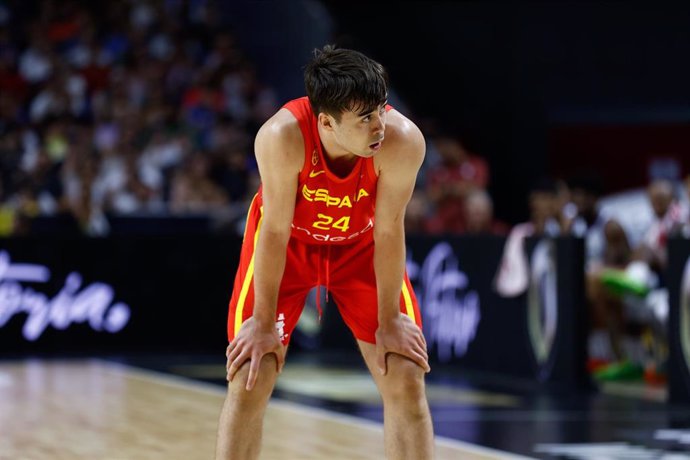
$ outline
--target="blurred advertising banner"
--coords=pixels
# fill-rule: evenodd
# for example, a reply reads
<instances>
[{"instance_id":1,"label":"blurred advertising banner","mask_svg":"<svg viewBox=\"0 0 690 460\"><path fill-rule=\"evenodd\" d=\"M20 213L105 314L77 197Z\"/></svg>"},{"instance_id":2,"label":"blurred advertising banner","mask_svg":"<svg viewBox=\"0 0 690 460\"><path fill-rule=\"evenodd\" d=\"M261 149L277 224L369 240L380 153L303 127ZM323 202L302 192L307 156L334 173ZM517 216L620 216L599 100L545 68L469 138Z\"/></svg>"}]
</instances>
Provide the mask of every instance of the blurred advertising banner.
<instances>
[{"instance_id":1,"label":"blurred advertising banner","mask_svg":"<svg viewBox=\"0 0 690 460\"><path fill-rule=\"evenodd\" d=\"M586 324L587 320L583 292L583 246L581 240L568 238L548 239L527 239L522 249L524 264L525 290L512 292L510 296L500 294L497 288L506 239L497 237L463 237L445 240L421 239L410 242L409 252L411 260L408 265L422 309L425 333L434 361L455 363L466 368L507 374L545 381L585 384Z\"/></svg>"},{"instance_id":2,"label":"blurred advertising banner","mask_svg":"<svg viewBox=\"0 0 690 460\"><path fill-rule=\"evenodd\" d=\"M240 240L207 236L202 237L137 237L98 239L45 237L33 239L9 239L0 242L0 353L7 355L27 353L91 353L102 352L223 350L226 345L227 304L231 291L235 268L239 255Z\"/></svg>"},{"instance_id":3,"label":"blurred advertising banner","mask_svg":"<svg viewBox=\"0 0 690 460\"><path fill-rule=\"evenodd\" d=\"M11 239L0 242L0 348L3 354L43 353L156 352L185 352L225 350L227 307L239 254L240 238L189 235L157 237L149 236L96 239L70 238ZM499 295L495 285L505 246L504 237L465 237L452 238L410 237L408 241L408 271L419 300L432 361L540 380L573 383L584 378L586 310L583 301L583 241L568 238L536 240L528 238L519 253L524 261L521 275L524 279L522 290L512 290L510 296ZM314 319L314 296L310 296L299 327L293 337L293 349L347 347L353 351L352 337L330 304L321 320Z\"/></svg>"}]
</instances>

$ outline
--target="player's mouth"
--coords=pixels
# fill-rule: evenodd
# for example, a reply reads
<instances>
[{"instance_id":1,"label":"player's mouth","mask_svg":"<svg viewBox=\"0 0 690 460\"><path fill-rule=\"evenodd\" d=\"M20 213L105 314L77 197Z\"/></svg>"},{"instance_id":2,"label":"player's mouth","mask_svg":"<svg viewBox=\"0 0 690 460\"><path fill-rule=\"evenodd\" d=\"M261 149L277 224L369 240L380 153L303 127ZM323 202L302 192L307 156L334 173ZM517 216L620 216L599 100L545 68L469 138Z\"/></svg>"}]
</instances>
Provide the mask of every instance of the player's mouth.
<instances>
[{"instance_id":1,"label":"player's mouth","mask_svg":"<svg viewBox=\"0 0 690 460\"><path fill-rule=\"evenodd\" d=\"M380 148L382 144L383 139L380 140L380 141L370 144L369 147L371 150L378 151Z\"/></svg>"}]
</instances>

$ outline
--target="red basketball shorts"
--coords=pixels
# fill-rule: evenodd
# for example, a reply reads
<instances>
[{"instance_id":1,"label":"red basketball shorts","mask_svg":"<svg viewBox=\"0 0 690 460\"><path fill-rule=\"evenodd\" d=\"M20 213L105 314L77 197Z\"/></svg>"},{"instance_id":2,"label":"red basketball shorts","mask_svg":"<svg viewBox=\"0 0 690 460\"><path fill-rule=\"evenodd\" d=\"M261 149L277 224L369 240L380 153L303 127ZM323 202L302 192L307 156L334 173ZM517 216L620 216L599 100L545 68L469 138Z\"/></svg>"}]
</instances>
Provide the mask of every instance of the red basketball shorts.
<instances>
[{"instance_id":1,"label":"red basketball shorts","mask_svg":"<svg viewBox=\"0 0 690 460\"><path fill-rule=\"evenodd\" d=\"M291 237L287 247L286 264L279 291L276 315L276 327L284 344L288 343L304 307L307 295L312 288L319 285L324 285L335 302L343 319L357 339L370 343L375 343L375 332L378 326L377 295L376 279L373 266L374 244L371 240L345 245L311 245ZM254 249L260 230L261 209L255 199L249 210L240 260L229 305L228 336L230 341L234 338L243 322L252 316L254 304ZM408 316L421 327L421 317L417 301L408 277L405 272L400 299L400 311Z\"/></svg>"}]
</instances>

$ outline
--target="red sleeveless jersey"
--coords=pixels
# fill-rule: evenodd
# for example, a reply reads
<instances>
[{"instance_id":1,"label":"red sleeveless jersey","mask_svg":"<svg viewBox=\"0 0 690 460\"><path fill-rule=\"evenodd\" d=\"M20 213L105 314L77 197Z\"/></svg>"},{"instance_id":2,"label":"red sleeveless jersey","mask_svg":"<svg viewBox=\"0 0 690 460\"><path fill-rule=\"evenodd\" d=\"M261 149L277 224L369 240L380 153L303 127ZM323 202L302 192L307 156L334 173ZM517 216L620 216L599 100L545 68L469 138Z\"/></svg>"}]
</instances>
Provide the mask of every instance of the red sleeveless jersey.
<instances>
[{"instance_id":1,"label":"red sleeveless jersey","mask_svg":"<svg viewBox=\"0 0 690 460\"><path fill-rule=\"evenodd\" d=\"M344 178L340 178L330 171L326 163L317 127L317 119L306 96L291 101L284 105L296 118L303 135L305 147L305 162L299 176L295 209L292 227L292 237L307 243L316 243L345 244L373 240L374 217L377 179L372 158L358 157L350 173Z\"/></svg>"}]
</instances>

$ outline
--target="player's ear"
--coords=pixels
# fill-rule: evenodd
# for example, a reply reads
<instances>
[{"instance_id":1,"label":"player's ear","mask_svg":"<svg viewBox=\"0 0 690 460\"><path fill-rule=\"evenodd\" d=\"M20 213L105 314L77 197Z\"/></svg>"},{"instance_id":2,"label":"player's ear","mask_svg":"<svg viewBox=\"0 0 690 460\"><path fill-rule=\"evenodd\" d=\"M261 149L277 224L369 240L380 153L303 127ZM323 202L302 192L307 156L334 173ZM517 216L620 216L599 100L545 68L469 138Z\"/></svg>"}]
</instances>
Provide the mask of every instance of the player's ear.
<instances>
[{"instance_id":1,"label":"player's ear","mask_svg":"<svg viewBox=\"0 0 690 460\"><path fill-rule=\"evenodd\" d=\"M333 130L333 126L335 123L335 119L331 116L323 112L321 112L318 116L318 122L321 126L323 128L327 130Z\"/></svg>"}]
</instances>

